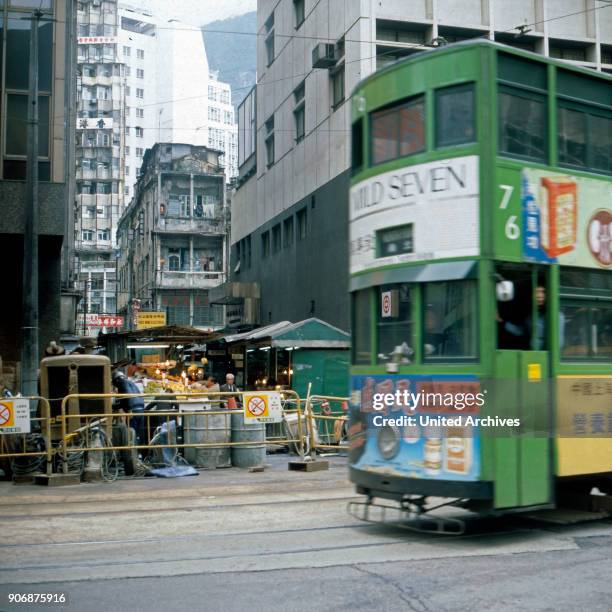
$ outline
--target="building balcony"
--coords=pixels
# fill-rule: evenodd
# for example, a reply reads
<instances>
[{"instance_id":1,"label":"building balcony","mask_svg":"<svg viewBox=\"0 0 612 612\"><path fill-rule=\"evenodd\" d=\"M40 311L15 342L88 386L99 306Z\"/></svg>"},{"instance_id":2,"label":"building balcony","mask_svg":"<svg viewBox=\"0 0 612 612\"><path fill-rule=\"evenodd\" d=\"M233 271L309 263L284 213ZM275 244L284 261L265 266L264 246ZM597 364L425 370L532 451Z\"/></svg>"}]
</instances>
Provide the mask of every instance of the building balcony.
<instances>
[{"instance_id":1,"label":"building balcony","mask_svg":"<svg viewBox=\"0 0 612 612\"><path fill-rule=\"evenodd\" d=\"M157 272L156 285L158 289L208 289L216 287L223 283L226 276L224 272L217 272L207 271L203 272L175 271L162 270Z\"/></svg>"},{"instance_id":2,"label":"building balcony","mask_svg":"<svg viewBox=\"0 0 612 612\"><path fill-rule=\"evenodd\" d=\"M155 231L163 233L208 234L224 234L226 230L225 224L223 220L218 218L182 218L160 217L157 222L155 227Z\"/></svg>"}]
</instances>

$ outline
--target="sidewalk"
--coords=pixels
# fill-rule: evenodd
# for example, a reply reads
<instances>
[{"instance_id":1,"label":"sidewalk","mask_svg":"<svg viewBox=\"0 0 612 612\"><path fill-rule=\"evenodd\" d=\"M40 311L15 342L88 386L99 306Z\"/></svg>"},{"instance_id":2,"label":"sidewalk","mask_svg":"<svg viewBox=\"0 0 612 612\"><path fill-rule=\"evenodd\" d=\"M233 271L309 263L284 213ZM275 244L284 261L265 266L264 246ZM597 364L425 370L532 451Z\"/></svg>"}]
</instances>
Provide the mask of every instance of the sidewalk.
<instances>
[{"instance_id":1,"label":"sidewalk","mask_svg":"<svg viewBox=\"0 0 612 612\"><path fill-rule=\"evenodd\" d=\"M272 454L267 456L265 472L250 472L246 469L232 468L200 471L197 476L182 477L169 479L152 477L130 478L119 479L111 483L85 483L63 487L46 487L32 484L16 485L7 481L0 481L0 512L6 512L10 506L30 506L61 504L73 504L117 501L146 502L190 498L241 495L262 495L274 493L342 490L345 494L353 488L348 480L347 457L328 457L330 470L310 473L288 470L288 462L294 458L287 455Z\"/></svg>"}]
</instances>

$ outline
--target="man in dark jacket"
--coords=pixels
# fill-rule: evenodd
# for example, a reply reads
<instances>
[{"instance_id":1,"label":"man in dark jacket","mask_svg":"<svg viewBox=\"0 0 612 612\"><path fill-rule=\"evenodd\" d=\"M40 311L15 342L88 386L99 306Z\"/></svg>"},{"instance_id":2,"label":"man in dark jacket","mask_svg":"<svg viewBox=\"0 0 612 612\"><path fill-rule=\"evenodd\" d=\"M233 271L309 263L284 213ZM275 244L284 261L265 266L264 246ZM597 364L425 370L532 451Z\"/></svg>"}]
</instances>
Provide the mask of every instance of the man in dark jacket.
<instances>
[{"instance_id":1,"label":"man in dark jacket","mask_svg":"<svg viewBox=\"0 0 612 612\"><path fill-rule=\"evenodd\" d=\"M135 383L130 380L119 370L115 370L112 375L112 383L120 394L140 394L141 392ZM124 412L131 413L144 413L144 397L131 397L129 398L119 398L118 405ZM135 429L137 438L142 441L144 430L144 416L133 416L130 421L130 427Z\"/></svg>"},{"instance_id":2,"label":"man in dark jacket","mask_svg":"<svg viewBox=\"0 0 612 612\"><path fill-rule=\"evenodd\" d=\"M226 375L226 380L225 384L221 385L220 390L222 392L235 392L239 393L239 388L234 384L235 378L231 372ZM235 396L224 396L226 403L226 407L230 408L237 408L239 404L240 395Z\"/></svg>"}]
</instances>

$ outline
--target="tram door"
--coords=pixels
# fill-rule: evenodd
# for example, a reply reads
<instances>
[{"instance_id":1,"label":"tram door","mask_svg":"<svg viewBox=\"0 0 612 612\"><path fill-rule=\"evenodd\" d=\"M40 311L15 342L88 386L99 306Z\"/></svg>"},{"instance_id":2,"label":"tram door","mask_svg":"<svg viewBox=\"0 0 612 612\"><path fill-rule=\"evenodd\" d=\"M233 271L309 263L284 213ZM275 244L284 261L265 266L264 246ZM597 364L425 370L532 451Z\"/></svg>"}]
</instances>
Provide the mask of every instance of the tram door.
<instances>
[{"instance_id":1,"label":"tram door","mask_svg":"<svg viewBox=\"0 0 612 612\"><path fill-rule=\"evenodd\" d=\"M494 368L494 413L502 418L520 419L520 427L503 427L496 435L492 444L493 452L496 508L524 507L552 502L551 419L549 328L547 301L548 275L545 269L522 265L501 265L496 268L497 328L497 345Z\"/></svg>"}]
</instances>

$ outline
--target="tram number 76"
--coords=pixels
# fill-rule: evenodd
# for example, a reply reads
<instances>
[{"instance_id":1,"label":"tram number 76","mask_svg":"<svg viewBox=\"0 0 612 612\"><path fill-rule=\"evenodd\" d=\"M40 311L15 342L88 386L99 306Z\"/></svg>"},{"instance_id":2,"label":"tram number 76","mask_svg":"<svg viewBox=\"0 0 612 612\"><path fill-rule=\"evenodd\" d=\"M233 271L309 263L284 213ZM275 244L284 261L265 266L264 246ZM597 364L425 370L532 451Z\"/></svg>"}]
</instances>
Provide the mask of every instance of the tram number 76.
<instances>
[{"instance_id":1,"label":"tram number 76","mask_svg":"<svg viewBox=\"0 0 612 612\"><path fill-rule=\"evenodd\" d=\"M520 236L520 228L517 223L517 215L510 215L507 220L505 226L505 234L508 239L513 240L517 240ZM510 201L514 189L513 185L500 184L499 186L503 193L499 207L500 210L506 210Z\"/></svg>"}]
</instances>

